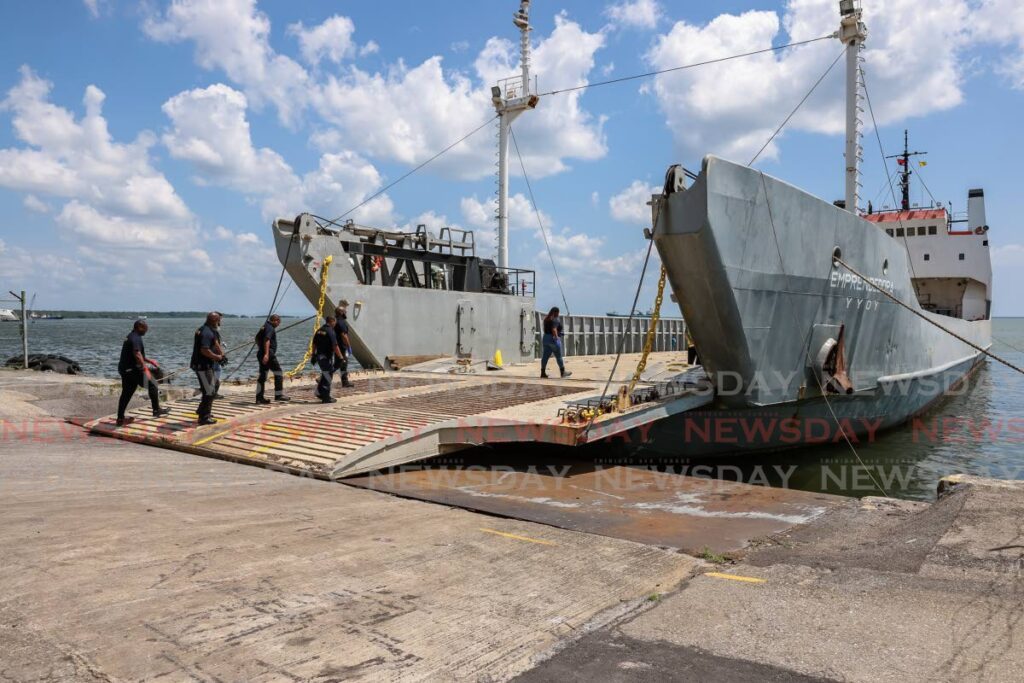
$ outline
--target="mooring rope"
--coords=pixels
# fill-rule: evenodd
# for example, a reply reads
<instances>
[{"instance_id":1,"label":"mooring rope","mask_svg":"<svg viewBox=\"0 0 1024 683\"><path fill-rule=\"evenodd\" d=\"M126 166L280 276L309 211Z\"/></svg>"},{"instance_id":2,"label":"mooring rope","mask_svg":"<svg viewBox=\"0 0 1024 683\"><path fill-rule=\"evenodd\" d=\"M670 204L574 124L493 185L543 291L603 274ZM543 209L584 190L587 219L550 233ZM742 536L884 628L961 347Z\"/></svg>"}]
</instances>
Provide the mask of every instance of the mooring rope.
<instances>
[{"instance_id":1,"label":"mooring rope","mask_svg":"<svg viewBox=\"0 0 1024 683\"><path fill-rule=\"evenodd\" d=\"M1024 369L980 346L933 320L918 310L889 293L841 259L833 256L834 261L842 266L873 288L878 291L898 305L902 307L946 333L983 354L1023 375Z\"/></svg>"},{"instance_id":2,"label":"mooring rope","mask_svg":"<svg viewBox=\"0 0 1024 683\"><path fill-rule=\"evenodd\" d=\"M557 268L540 212L534 197L533 191L525 167L515 136L514 131L510 124L509 131L513 145L518 158L530 198L549 258L560 294L566 311L566 315L570 315L570 311L562 284L558 273Z\"/></svg>"}]
</instances>

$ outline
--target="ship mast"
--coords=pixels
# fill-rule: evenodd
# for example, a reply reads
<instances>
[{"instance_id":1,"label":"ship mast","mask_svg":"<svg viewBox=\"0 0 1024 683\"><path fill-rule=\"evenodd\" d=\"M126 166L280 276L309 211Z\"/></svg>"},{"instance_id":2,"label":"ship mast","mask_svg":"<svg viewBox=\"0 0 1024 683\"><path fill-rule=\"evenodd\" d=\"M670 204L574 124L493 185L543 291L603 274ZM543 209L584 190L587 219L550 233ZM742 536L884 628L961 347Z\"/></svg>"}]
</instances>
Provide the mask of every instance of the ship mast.
<instances>
[{"instance_id":1,"label":"ship mast","mask_svg":"<svg viewBox=\"0 0 1024 683\"><path fill-rule=\"evenodd\" d=\"M911 156L917 156L926 154L928 153L919 151L909 152L909 139L908 132L905 128L905 141L903 153L896 155L890 155L885 158L897 158L898 164L903 167L900 173L900 184L902 195L901 210L910 210L910 177L912 173L909 161Z\"/></svg>"},{"instance_id":2,"label":"ship mast","mask_svg":"<svg viewBox=\"0 0 1024 683\"><path fill-rule=\"evenodd\" d=\"M529 34L531 30L528 16L530 0L521 0L520 8L513 16L513 23L521 32L521 76L503 79L491 89L492 101L499 118L498 204L498 229L497 266L508 269L508 169L509 131L512 121L525 111L535 108L539 100L537 94L531 94L530 73L530 41Z\"/></svg>"},{"instance_id":3,"label":"ship mast","mask_svg":"<svg viewBox=\"0 0 1024 683\"><path fill-rule=\"evenodd\" d=\"M856 215L859 196L859 166L861 157L860 136L860 72L859 68L860 50L867 37L866 25L861 21L862 12L859 0L840 0L841 27L838 34L840 41L846 45L846 121L845 172L845 208Z\"/></svg>"}]
</instances>

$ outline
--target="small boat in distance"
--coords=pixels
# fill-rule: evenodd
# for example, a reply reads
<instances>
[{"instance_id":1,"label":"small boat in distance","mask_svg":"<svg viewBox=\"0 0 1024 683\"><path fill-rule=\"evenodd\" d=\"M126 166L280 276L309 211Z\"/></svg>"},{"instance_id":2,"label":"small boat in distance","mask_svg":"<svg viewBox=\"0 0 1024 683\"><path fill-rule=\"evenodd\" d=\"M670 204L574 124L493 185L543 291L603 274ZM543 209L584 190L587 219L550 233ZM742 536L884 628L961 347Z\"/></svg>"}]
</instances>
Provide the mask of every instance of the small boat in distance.
<instances>
[{"instance_id":1,"label":"small boat in distance","mask_svg":"<svg viewBox=\"0 0 1024 683\"><path fill-rule=\"evenodd\" d=\"M4 308L0 308L0 322L17 322L21 320L14 311L10 309Z\"/></svg>"}]
</instances>

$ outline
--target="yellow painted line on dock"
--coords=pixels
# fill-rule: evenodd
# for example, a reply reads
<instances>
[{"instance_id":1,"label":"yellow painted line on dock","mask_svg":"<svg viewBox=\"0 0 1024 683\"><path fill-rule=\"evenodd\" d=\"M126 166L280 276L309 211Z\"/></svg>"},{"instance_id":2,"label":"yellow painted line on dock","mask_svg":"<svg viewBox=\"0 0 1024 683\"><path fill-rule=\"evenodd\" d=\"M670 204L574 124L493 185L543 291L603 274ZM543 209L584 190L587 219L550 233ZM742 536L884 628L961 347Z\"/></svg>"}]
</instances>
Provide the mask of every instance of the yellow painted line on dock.
<instances>
[{"instance_id":1,"label":"yellow painted line on dock","mask_svg":"<svg viewBox=\"0 0 1024 683\"><path fill-rule=\"evenodd\" d=\"M527 537L486 528L479 528L479 530L483 532L497 535L508 538L537 544L554 546L558 544L551 541L539 539L535 539Z\"/></svg>"},{"instance_id":2,"label":"yellow painted line on dock","mask_svg":"<svg viewBox=\"0 0 1024 683\"><path fill-rule=\"evenodd\" d=\"M710 577L718 578L750 583L764 583L768 580L761 578L727 574L718 572L708 572L703 575Z\"/></svg>"},{"instance_id":3,"label":"yellow painted line on dock","mask_svg":"<svg viewBox=\"0 0 1024 683\"><path fill-rule=\"evenodd\" d=\"M232 432L234 430L228 429L212 435L208 436L196 441L191 444L193 446L200 446L221 437L226 435Z\"/></svg>"}]
</instances>

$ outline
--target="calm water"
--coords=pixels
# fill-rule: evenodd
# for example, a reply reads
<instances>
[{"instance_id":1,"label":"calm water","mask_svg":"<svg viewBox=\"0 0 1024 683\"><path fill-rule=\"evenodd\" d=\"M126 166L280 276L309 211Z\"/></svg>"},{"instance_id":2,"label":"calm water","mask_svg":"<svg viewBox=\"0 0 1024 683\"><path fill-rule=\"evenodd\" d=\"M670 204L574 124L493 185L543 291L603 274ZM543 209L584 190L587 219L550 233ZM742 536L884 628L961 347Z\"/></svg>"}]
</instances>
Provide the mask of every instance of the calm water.
<instances>
[{"instance_id":1,"label":"calm water","mask_svg":"<svg viewBox=\"0 0 1024 683\"><path fill-rule=\"evenodd\" d=\"M749 459L735 458L687 462L677 467L709 466L711 475L850 495L867 495L881 493L867 474L868 469L889 495L919 499L932 498L938 478L956 472L1024 480L1024 377L993 361L987 361L962 393L945 400L915 424L879 435L874 443L857 447L858 459L845 444L758 455ZM30 353L61 353L79 362L87 374L115 377L120 343L131 327L131 320L87 319L31 322L30 326ZM201 319L151 319L146 341L147 352L169 370L187 365L193 332ZM1003 318L993 322L994 352L1019 365L1024 364L1024 319ZM231 354L229 370L239 365L260 323L259 319L224 319L221 333L227 348L245 343L246 347ZM301 357L313 326L311 320L279 334L279 355L285 366ZM0 361L20 352L19 325L0 322ZM235 377L255 377L255 359L251 356ZM190 372L179 376L178 383L194 382ZM282 329L297 319L284 319Z\"/></svg>"},{"instance_id":2,"label":"calm water","mask_svg":"<svg viewBox=\"0 0 1024 683\"><path fill-rule=\"evenodd\" d=\"M29 324L29 353L52 353L66 356L81 364L84 374L115 377L121 344L132 327L132 320L98 319L35 320ZM193 333L203 322L200 318L149 318L150 328L144 339L147 355L157 360L167 372L187 366L191 354ZM221 327L222 341L226 349L245 344L240 350L228 354L229 360L228 370L234 370L241 362L263 321L253 318L224 318ZM314 321L309 321L278 334L278 355L285 366L300 359L308 343ZM0 322L0 362L21 353L20 324ZM257 370L254 352L234 376L238 378L256 377ZM187 371L175 377L173 383L192 383L195 377ZM295 318L283 318L279 330L296 322Z\"/></svg>"}]
</instances>

